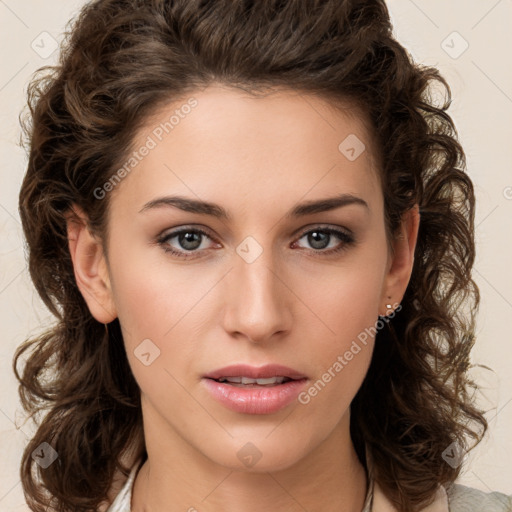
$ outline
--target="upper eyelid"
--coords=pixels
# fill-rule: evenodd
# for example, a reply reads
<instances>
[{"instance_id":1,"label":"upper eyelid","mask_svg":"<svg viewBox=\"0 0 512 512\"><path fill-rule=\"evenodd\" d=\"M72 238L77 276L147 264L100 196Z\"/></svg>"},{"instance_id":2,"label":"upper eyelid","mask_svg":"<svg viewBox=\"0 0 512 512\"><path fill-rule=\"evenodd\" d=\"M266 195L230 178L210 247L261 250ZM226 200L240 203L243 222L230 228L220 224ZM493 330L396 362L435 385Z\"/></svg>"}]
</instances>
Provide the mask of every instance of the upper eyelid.
<instances>
[{"instance_id":1,"label":"upper eyelid","mask_svg":"<svg viewBox=\"0 0 512 512\"><path fill-rule=\"evenodd\" d=\"M169 230L165 230L157 236L157 240L163 240L175 237L183 232L198 232L209 237L214 240L216 237L211 235L209 230L203 227L189 226L185 226L183 227L172 228Z\"/></svg>"},{"instance_id":2,"label":"upper eyelid","mask_svg":"<svg viewBox=\"0 0 512 512\"><path fill-rule=\"evenodd\" d=\"M311 224L306 227L302 228L298 230L294 231L293 235L302 237L303 236L311 231L313 231L316 229L320 230L333 231L339 231L344 233L344 234L352 236L353 235L352 230L345 227L329 225L330 224L315 223L317 224Z\"/></svg>"}]
</instances>

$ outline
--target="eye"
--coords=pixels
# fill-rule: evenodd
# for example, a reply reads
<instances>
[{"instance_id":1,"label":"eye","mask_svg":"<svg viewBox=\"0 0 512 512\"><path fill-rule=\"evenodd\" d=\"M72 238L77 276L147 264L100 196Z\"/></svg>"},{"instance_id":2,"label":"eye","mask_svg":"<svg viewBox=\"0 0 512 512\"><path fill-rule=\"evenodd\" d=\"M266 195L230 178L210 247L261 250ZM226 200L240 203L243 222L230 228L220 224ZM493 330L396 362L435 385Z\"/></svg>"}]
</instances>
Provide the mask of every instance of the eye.
<instances>
[{"instance_id":1,"label":"eye","mask_svg":"<svg viewBox=\"0 0 512 512\"><path fill-rule=\"evenodd\" d=\"M204 245L205 238L212 240L212 236L201 228L183 227L178 230L164 234L157 239L158 244L167 252L180 258L187 259L199 256L200 251L207 249ZM312 248L312 252L324 255L328 255L340 252L356 242L350 233L330 227L324 227L318 226L305 232L301 235L298 241L293 244L294 247L301 239L306 238ZM339 240L338 244L334 245L329 248L333 240L333 236Z\"/></svg>"},{"instance_id":2,"label":"eye","mask_svg":"<svg viewBox=\"0 0 512 512\"><path fill-rule=\"evenodd\" d=\"M331 254L339 252L346 249L355 242L354 237L350 234L341 230L329 227L321 227L319 226L302 234L299 240L306 238L308 244L313 248L314 252L320 252L323 254ZM342 242L328 248L330 244L333 240L333 235Z\"/></svg>"},{"instance_id":3,"label":"eye","mask_svg":"<svg viewBox=\"0 0 512 512\"><path fill-rule=\"evenodd\" d=\"M185 227L170 233L165 234L156 241L162 246L165 251L177 256L185 259L195 257L194 252L204 249L203 242L205 237L211 239L211 238L207 232L198 228L189 228ZM170 241L176 239L173 245Z\"/></svg>"}]
</instances>

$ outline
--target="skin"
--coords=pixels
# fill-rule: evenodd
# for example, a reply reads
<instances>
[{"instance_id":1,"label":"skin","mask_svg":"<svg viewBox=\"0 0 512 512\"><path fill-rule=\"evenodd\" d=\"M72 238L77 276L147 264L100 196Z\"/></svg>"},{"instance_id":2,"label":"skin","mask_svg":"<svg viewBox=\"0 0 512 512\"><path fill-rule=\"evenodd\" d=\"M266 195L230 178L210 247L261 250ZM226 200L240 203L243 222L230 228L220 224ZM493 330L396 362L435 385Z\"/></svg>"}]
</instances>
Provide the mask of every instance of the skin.
<instances>
[{"instance_id":1,"label":"skin","mask_svg":"<svg viewBox=\"0 0 512 512\"><path fill-rule=\"evenodd\" d=\"M398 304L403 298L412 270L419 220L417 205L404 216L400 236L392 240L392 253L385 234L383 197L365 125L355 109L343 113L319 97L281 89L258 99L236 89L215 85L193 94L198 103L110 194L108 260L100 239L88 232L86 215L76 208L78 218L68 221L69 242L77 283L93 315L100 323L120 319L129 363L140 388L148 459L137 475L132 500L133 511L304 511L361 511L367 488L366 472L357 457L349 435L350 405L369 368L374 340L371 336L358 354L307 404L294 402L276 413L264 415L241 414L227 409L208 394L200 379L207 372L239 361L257 366L276 362L297 369L315 383L351 345L357 336L386 313L386 304ZM171 255L156 241L159 235L192 224L209 232L190 260ZM218 203L230 213L230 221L165 206L140 211L147 202L166 195L178 195ZM354 204L297 218L286 218L285 214L298 203L332 197L345 192L364 199L369 208ZM325 251L345 244L336 236L325 233L316 246L307 232L325 226L352 232L355 242L337 254L325 255ZM134 147L141 147L158 124L166 120L184 101L162 107L134 137ZM346 158L337 147L351 133L366 144L366 149L354 162ZM264 252L250 264L235 251L248 235L255 239ZM143 365L133 352L148 337L161 352L149 366ZM236 455L250 441L262 455L256 464L247 468ZM165 242L177 251L188 252L177 236Z\"/></svg>"}]
</instances>

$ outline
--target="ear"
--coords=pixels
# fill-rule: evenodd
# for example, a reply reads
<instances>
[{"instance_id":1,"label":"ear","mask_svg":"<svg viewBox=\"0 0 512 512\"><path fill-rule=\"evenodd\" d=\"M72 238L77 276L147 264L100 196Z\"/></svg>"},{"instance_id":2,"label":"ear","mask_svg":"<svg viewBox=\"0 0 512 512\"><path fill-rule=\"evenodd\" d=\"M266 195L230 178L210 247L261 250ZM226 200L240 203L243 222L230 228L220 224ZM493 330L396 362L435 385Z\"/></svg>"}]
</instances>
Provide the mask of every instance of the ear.
<instances>
[{"instance_id":1,"label":"ear","mask_svg":"<svg viewBox=\"0 0 512 512\"><path fill-rule=\"evenodd\" d=\"M70 253L74 269L75 278L80 291L86 302L92 315L97 321L105 324L114 320L117 316L116 308L114 303L107 263L100 239L90 232L88 220L83 211L76 205L72 205L71 209L66 216L67 220L67 233Z\"/></svg>"},{"instance_id":2,"label":"ear","mask_svg":"<svg viewBox=\"0 0 512 512\"><path fill-rule=\"evenodd\" d=\"M419 227L420 217L418 204L416 204L403 215L399 235L393 240L392 244L394 251L390 255L388 262L388 268L384 283L380 306L381 310L385 312L378 313L384 316L390 311L385 304L390 304L393 310L400 303L404 295L411 276L414 262L414 255Z\"/></svg>"}]
</instances>

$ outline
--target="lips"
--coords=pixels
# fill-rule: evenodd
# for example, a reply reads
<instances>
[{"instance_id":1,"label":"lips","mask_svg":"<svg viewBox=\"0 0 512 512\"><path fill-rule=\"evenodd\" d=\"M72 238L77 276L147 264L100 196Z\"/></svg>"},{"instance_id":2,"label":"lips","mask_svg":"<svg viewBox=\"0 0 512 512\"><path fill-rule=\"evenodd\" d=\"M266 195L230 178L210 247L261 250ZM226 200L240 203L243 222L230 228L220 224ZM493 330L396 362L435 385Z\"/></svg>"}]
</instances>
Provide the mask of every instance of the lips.
<instances>
[{"instance_id":1,"label":"lips","mask_svg":"<svg viewBox=\"0 0 512 512\"><path fill-rule=\"evenodd\" d=\"M227 408L238 413L249 414L273 414L292 404L300 393L306 386L309 379L304 374L285 366L272 364L260 367L238 364L218 369L203 376L201 384L209 395L218 402Z\"/></svg>"},{"instance_id":2,"label":"lips","mask_svg":"<svg viewBox=\"0 0 512 512\"><path fill-rule=\"evenodd\" d=\"M260 379L262 385L271 384L270 379L277 377L284 382L291 380L299 380L308 378L305 375L291 368L282 365L272 364L258 367L242 364L237 364L224 367L213 371L203 377L221 382L226 381L241 381L237 383L244 384L244 379L240 380L240 378L245 378L245 383L248 384L257 379ZM274 385L280 383L276 382ZM267 382L263 381L264 378Z\"/></svg>"}]
</instances>

